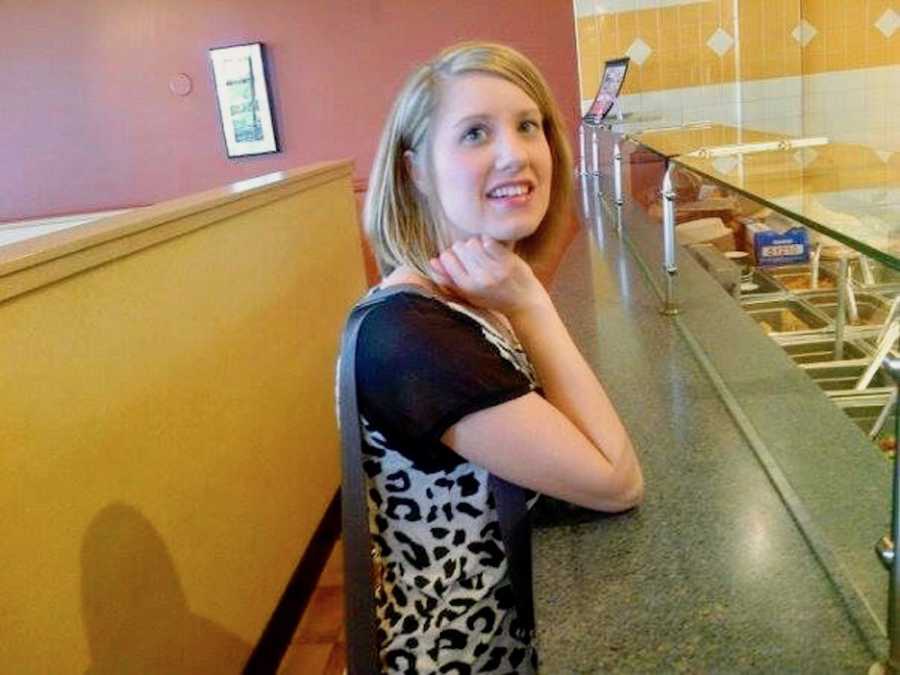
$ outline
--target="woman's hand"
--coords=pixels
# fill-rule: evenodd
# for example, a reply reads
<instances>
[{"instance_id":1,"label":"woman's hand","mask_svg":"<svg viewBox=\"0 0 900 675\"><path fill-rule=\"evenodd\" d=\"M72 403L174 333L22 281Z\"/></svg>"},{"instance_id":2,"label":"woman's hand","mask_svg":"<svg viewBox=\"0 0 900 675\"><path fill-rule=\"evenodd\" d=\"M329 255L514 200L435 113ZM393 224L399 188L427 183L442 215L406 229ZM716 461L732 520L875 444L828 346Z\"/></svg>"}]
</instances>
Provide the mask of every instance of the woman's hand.
<instances>
[{"instance_id":1,"label":"woman's hand","mask_svg":"<svg viewBox=\"0 0 900 675\"><path fill-rule=\"evenodd\" d=\"M430 261L437 283L447 290L475 306L501 312L508 317L549 302L549 297L528 264L517 255L492 238L483 235L457 242Z\"/></svg>"}]
</instances>

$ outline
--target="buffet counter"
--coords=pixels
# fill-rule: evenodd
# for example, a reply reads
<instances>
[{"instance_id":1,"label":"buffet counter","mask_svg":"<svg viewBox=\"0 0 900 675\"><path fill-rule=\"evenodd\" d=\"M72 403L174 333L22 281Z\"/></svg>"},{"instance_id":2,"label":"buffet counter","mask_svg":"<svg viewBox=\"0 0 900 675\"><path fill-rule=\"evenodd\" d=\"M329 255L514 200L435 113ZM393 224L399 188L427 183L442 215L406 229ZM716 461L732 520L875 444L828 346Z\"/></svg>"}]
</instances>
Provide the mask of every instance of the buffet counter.
<instances>
[{"instance_id":1,"label":"buffet counter","mask_svg":"<svg viewBox=\"0 0 900 675\"><path fill-rule=\"evenodd\" d=\"M599 200L600 181L596 178L582 181L583 231L564 261L553 293L577 342L610 393L638 447L647 483L646 503L629 514L605 516L546 502L539 513L534 542L536 603L541 660L547 673L592 672L862 672L887 652L884 621L888 579L873 551L874 542L887 531L890 514L890 466L866 437L757 325L696 260L679 250L678 287L681 313L675 318L660 314L663 249L659 226L639 205L625 204L621 230Z\"/></svg>"}]
</instances>

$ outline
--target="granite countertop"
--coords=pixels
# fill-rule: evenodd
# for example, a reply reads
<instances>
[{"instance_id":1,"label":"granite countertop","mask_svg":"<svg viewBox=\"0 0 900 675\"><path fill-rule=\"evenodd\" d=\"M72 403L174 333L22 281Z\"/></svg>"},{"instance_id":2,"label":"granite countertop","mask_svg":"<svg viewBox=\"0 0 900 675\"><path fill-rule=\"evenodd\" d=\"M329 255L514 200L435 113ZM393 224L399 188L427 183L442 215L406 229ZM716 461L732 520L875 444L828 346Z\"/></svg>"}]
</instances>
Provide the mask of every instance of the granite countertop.
<instances>
[{"instance_id":1,"label":"granite countertop","mask_svg":"<svg viewBox=\"0 0 900 675\"><path fill-rule=\"evenodd\" d=\"M585 226L565 258L553 292L561 314L619 410L639 450L646 480L646 502L634 511L614 517L572 509L548 499L538 511L533 543L535 597L542 672L551 675L573 673L863 673L885 646L871 595L887 589L887 576L871 572L872 549L843 556L841 531L824 524L822 550L802 522L820 516L815 495L805 493L801 478L790 473L780 491L741 424L737 424L675 321L658 313L659 299L642 269L612 229L598 224L596 202L591 196ZM784 495L794 484L800 486L799 512ZM864 576L872 586L860 593L854 582ZM716 315L703 319L715 325Z\"/></svg>"}]
</instances>

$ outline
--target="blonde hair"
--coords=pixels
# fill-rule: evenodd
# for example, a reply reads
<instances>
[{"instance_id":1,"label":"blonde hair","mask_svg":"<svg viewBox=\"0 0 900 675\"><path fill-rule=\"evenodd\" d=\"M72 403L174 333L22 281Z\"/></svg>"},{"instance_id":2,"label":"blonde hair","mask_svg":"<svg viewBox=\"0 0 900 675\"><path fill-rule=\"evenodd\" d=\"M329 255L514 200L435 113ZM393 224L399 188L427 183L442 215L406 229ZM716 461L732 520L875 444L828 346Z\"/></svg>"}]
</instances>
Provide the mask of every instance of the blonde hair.
<instances>
[{"instance_id":1,"label":"blonde hair","mask_svg":"<svg viewBox=\"0 0 900 675\"><path fill-rule=\"evenodd\" d=\"M437 105L442 83L453 77L471 73L483 73L498 76L516 85L536 103L543 118L543 128L552 156L552 171L550 199L547 211L536 232L517 244L516 251L527 261L539 251L544 241L564 230L571 215L570 202L572 191L572 159L561 115L545 81L535 66L521 53L504 45L481 42L467 42L453 46L441 52L434 60L419 67L409 78L395 101L384 128L370 176L363 217L365 230L383 276L402 265L409 266L427 277L431 276L430 259L439 253L444 237L434 206L416 187L405 158L406 151L428 153L429 126Z\"/></svg>"}]
</instances>

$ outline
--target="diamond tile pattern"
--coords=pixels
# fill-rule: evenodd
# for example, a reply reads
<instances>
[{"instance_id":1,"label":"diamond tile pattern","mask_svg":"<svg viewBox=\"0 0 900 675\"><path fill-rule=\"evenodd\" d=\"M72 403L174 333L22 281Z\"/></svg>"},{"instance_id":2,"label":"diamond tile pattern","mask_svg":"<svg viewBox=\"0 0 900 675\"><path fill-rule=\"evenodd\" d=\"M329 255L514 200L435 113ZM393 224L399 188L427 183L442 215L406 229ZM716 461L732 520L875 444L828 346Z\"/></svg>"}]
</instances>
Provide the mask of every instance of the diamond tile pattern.
<instances>
[{"instance_id":1,"label":"diamond tile pattern","mask_svg":"<svg viewBox=\"0 0 900 675\"><path fill-rule=\"evenodd\" d=\"M638 36L632 43L626 52L626 55L632 60L636 62L639 66L643 64L652 53L652 48Z\"/></svg>"},{"instance_id":2,"label":"diamond tile pattern","mask_svg":"<svg viewBox=\"0 0 900 675\"><path fill-rule=\"evenodd\" d=\"M887 38L890 38L900 25L900 16L891 7L885 11L875 23L875 27Z\"/></svg>"},{"instance_id":3,"label":"diamond tile pattern","mask_svg":"<svg viewBox=\"0 0 900 675\"><path fill-rule=\"evenodd\" d=\"M715 169L722 175L729 175L736 169L739 164L739 159L734 156L722 156L713 159L712 163Z\"/></svg>"},{"instance_id":4,"label":"diamond tile pattern","mask_svg":"<svg viewBox=\"0 0 900 675\"><path fill-rule=\"evenodd\" d=\"M731 35L721 28L718 28L707 41L707 46L715 52L720 57L727 53L734 45L734 40Z\"/></svg>"},{"instance_id":5,"label":"diamond tile pattern","mask_svg":"<svg viewBox=\"0 0 900 675\"><path fill-rule=\"evenodd\" d=\"M802 47L806 47L809 43L818 33L817 29L810 23L803 18L790 34Z\"/></svg>"},{"instance_id":6,"label":"diamond tile pattern","mask_svg":"<svg viewBox=\"0 0 900 675\"><path fill-rule=\"evenodd\" d=\"M802 167L805 167L815 162L819 155L813 148L809 147L805 148L802 148L793 154L793 158L796 163Z\"/></svg>"}]
</instances>

